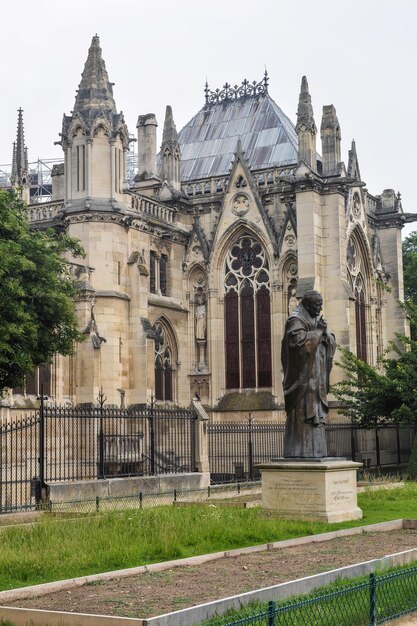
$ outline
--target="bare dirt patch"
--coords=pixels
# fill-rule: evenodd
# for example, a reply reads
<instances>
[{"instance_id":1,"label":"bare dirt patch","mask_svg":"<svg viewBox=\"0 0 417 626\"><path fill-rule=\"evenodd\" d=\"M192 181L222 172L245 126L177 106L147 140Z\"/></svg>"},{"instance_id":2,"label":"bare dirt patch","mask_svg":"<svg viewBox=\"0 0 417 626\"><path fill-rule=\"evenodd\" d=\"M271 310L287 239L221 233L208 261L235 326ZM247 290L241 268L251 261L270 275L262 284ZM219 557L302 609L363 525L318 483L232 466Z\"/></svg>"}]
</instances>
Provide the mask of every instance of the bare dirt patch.
<instances>
[{"instance_id":1,"label":"bare dirt patch","mask_svg":"<svg viewBox=\"0 0 417 626\"><path fill-rule=\"evenodd\" d=\"M154 616L229 596L372 559L417 547L417 531L400 530L381 533L366 533L359 535L334 539L329 541L222 559L196 566L180 567L156 573L149 573L108 581L102 581L36 598L3 603L10 606L143 618Z\"/></svg>"}]
</instances>

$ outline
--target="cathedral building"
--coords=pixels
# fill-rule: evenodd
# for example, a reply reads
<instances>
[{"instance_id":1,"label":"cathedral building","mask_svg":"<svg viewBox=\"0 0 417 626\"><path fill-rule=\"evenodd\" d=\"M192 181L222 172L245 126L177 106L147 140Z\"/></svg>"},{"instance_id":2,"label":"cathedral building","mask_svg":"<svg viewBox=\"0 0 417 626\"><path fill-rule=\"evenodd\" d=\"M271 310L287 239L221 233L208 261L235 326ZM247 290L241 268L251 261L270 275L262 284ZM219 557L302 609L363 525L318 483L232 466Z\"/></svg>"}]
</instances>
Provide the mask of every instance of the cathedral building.
<instances>
[{"instance_id":1,"label":"cathedral building","mask_svg":"<svg viewBox=\"0 0 417 626\"><path fill-rule=\"evenodd\" d=\"M78 288L76 312L86 338L72 357L57 356L50 367L40 369L29 388L17 390L13 399L37 390L40 380L47 381L48 395L57 402L94 403L102 387L108 403L125 406L143 404L153 396L158 402L186 406L197 393L214 421L245 419L251 410L258 419L284 419L280 347L285 321L305 291L316 288L324 297L323 313L339 344L374 365L396 333L406 333L406 319L396 300L403 300L401 229L406 220L399 194L388 188L372 196L362 179L354 141L345 164L341 157L341 127L333 104L324 106L318 132L306 77L302 78L295 126L269 95L267 73L261 80L211 91L206 84L201 110L177 133L171 106L167 106L160 149L157 140L157 120L153 114L139 115L137 123L138 170L133 180L127 181L126 160L131 139L122 112L118 112L97 35L92 41L71 115L64 115L60 140L66 162L53 170L52 203L28 206L33 227L57 226L80 240L87 256L72 265ZM20 141L15 148L15 176L24 191L24 170L27 159ZM344 373L335 366L331 383L341 379Z\"/></svg>"}]
</instances>

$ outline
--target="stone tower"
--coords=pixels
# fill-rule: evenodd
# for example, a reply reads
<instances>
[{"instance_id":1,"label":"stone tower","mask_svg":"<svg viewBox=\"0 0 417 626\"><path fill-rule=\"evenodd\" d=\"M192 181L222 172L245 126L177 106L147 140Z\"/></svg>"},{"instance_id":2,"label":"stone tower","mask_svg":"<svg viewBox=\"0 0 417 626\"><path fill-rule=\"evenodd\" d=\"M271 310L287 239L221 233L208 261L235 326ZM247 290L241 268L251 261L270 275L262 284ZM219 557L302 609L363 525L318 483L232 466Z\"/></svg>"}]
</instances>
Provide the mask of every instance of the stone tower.
<instances>
[{"instance_id":1,"label":"stone tower","mask_svg":"<svg viewBox=\"0 0 417 626\"><path fill-rule=\"evenodd\" d=\"M126 234L122 216L127 211L122 199L125 185L125 159L128 146L128 130L121 113L117 112L112 89L102 55L97 34L92 40L71 116L64 115L61 139L61 144L65 154L65 194L62 215L69 234L79 239L87 255L78 269L79 294L76 306L80 327L88 337L78 347L73 367L77 399L80 403L95 403L100 387L113 392L107 394L110 402L120 402L117 389L123 389L122 376L122 345L126 346L128 341L128 297L123 288L125 278L124 271L127 252ZM103 343L106 349L103 356Z\"/></svg>"},{"instance_id":2,"label":"stone tower","mask_svg":"<svg viewBox=\"0 0 417 626\"><path fill-rule=\"evenodd\" d=\"M322 157L322 172L323 176L333 176L338 174L338 170L341 160L341 136L340 127L335 108L333 105L325 105L323 108L323 113L321 125Z\"/></svg>"},{"instance_id":3,"label":"stone tower","mask_svg":"<svg viewBox=\"0 0 417 626\"><path fill-rule=\"evenodd\" d=\"M61 144L65 154L65 200L67 212L76 212L82 210L106 210L121 209L122 205L123 190L125 183L125 164L128 147L128 132L122 113L117 113L113 93L112 84L109 80L97 34L93 38L75 100L74 109L69 117L64 114L61 139Z\"/></svg>"},{"instance_id":4,"label":"stone tower","mask_svg":"<svg viewBox=\"0 0 417 626\"><path fill-rule=\"evenodd\" d=\"M16 189L20 195L25 204L30 204L30 195L29 174L27 148L25 144L23 118L23 111L20 107L18 111L17 136L16 140L13 144L12 172L11 181L12 187Z\"/></svg>"}]
</instances>

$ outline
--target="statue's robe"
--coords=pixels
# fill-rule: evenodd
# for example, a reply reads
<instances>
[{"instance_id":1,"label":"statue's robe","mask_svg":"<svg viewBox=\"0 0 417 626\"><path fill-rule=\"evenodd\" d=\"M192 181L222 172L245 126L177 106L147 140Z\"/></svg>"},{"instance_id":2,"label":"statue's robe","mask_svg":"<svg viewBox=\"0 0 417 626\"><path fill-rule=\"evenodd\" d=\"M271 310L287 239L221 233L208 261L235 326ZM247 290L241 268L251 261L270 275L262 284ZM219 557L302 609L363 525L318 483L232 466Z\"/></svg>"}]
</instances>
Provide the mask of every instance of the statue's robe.
<instances>
[{"instance_id":1,"label":"statue's robe","mask_svg":"<svg viewBox=\"0 0 417 626\"><path fill-rule=\"evenodd\" d=\"M336 346L334 335L317 327L319 318L312 317L301 303L288 318L283 339L281 356L284 374L283 387L287 417L284 440L284 457L317 458L327 456L327 449L325 431L325 423L328 412L327 394L329 389L329 375Z\"/></svg>"}]
</instances>

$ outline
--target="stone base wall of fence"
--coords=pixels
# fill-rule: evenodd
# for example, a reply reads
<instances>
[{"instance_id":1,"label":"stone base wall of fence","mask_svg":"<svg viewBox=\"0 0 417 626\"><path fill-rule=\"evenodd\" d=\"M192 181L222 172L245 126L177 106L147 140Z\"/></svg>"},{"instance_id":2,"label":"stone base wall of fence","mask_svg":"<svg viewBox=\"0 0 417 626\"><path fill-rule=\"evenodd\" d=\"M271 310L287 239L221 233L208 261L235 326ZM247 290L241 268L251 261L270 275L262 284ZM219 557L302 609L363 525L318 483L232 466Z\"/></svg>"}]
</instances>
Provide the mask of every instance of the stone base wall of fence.
<instances>
[{"instance_id":1,"label":"stone base wall of fence","mask_svg":"<svg viewBox=\"0 0 417 626\"><path fill-rule=\"evenodd\" d=\"M48 484L48 499L51 503L73 502L110 497L114 498L130 496L135 493L140 494L167 493L175 490L180 491L196 490L207 488L210 484L210 472L194 472L190 473L140 477L136 476L121 478L54 483Z\"/></svg>"}]
</instances>

